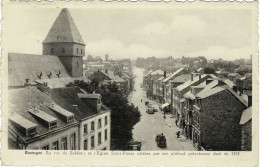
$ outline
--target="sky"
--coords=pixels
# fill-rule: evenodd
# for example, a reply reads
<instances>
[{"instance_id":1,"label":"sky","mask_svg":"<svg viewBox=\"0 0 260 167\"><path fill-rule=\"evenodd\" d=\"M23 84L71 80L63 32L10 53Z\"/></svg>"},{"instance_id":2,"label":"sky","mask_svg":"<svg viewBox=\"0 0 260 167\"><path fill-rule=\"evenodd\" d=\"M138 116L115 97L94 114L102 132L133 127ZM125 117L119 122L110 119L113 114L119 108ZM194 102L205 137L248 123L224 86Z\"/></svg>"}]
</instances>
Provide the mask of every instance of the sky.
<instances>
[{"instance_id":1,"label":"sky","mask_svg":"<svg viewBox=\"0 0 260 167\"><path fill-rule=\"evenodd\" d=\"M136 59L138 57L165 57L172 56L173 58L186 57L204 56L208 59L216 59L221 58L227 60L232 60L242 58L249 59L253 52L252 11L248 9L203 9L191 8L187 9L183 8L161 8L157 7L147 8L101 8L97 7L93 8L68 8L75 22L86 45L86 55L99 56L104 59L106 53L111 59L126 58ZM36 7L9 7L5 14L3 27L4 31L3 36L3 41L9 44L3 48L8 52L38 54L42 54L42 43L55 20L62 8Z\"/></svg>"}]
</instances>

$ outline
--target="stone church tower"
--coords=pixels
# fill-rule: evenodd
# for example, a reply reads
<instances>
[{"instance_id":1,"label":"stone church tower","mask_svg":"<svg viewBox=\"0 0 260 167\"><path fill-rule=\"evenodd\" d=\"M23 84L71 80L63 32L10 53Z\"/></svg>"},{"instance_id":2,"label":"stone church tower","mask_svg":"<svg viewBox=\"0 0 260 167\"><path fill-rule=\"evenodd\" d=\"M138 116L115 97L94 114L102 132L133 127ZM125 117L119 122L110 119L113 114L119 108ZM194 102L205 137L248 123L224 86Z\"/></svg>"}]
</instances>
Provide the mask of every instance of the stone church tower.
<instances>
[{"instance_id":1,"label":"stone church tower","mask_svg":"<svg viewBox=\"0 0 260 167\"><path fill-rule=\"evenodd\" d=\"M63 63L67 71L71 76L72 77L79 77L83 76L83 57L85 54L85 45L81 36L68 10L69 9L62 9L62 10L54 23L51 28L47 36L43 42L43 55L57 55L62 63Z\"/></svg>"}]
</instances>

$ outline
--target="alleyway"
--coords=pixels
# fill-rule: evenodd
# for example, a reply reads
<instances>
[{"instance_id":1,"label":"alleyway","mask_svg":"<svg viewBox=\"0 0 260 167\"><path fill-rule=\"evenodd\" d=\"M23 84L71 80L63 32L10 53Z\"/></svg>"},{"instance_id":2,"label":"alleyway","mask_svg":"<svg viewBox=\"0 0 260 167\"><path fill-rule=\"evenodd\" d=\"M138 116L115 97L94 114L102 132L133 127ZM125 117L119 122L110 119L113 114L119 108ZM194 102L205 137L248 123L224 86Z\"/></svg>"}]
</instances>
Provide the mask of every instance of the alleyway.
<instances>
[{"instance_id":1,"label":"alleyway","mask_svg":"<svg viewBox=\"0 0 260 167\"><path fill-rule=\"evenodd\" d=\"M163 113L160 111L154 113L156 114L147 114L146 111L147 107L145 106L146 94L144 89L139 86L142 84L143 78L143 74L144 70L139 68L134 67L133 70L134 75L136 75L134 88L135 90L129 96L129 102L137 106L142 114L140 122L135 126L133 132L133 136L134 140L142 142L142 150L148 151L155 150L197 150L193 146L191 140L187 140L182 135L180 139L176 139L175 132L181 129L175 126L174 122L174 118L171 118L171 115L166 115L166 119L163 118ZM167 142L167 148L161 148L157 147L155 140L156 135L162 133L165 135ZM151 104L159 110L159 103L149 100ZM142 103L141 101L142 98Z\"/></svg>"}]
</instances>

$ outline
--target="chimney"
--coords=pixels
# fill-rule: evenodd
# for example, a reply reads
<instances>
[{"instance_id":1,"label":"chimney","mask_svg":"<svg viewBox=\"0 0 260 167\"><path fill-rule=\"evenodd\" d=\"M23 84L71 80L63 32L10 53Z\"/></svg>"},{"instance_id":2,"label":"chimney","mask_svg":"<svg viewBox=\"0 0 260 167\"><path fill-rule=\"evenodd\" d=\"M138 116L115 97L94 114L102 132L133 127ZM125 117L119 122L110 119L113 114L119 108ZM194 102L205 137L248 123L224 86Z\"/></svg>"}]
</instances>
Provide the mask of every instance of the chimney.
<instances>
[{"instance_id":1,"label":"chimney","mask_svg":"<svg viewBox=\"0 0 260 167\"><path fill-rule=\"evenodd\" d=\"M191 81L193 81L193 73L191 73Z\"/></svg>"},{"instance_id":2,"label":"chimney","mask_svg":"<svg viewBox=\"0 0 260 167\"><path fill-rule=\"evenodd\" d=\"M212 79L207 79L206 81L206 85L207 85L213 81Z\"/></svg>"},{"instance_id":3,"label":"chimney","mask_svg":"<svg viewBox=\"0 0 260 167\"><path fill-rule=\"evenodd\" d=\"M252 95L248 95L248 107L251 107L252 105Z\"/></svg>"},{"instance_id":4,"label":"chimney","mask_svg":"<svg viewBox=\"0 0 260 167\"><path fill-rule=\"evenodd\" d=\"M166 78L166 71L164 71L164 78Z\"/></svg>"},{"instance_id":5,"label":"chimney","mask_svg":"<svg viewBox=\"0 0 260 167\"><path fill-rule=\"evenodd\" d=\"M199 74L199 81L201 78L201 74Z\"/></svg>"},{"instance_id":6,"label":"chimney","mask_svg":"<svg viewBox=\"0 0 260 167\"><path fill-rule=\"evenodd\" d=\"M234 91L237 92L237 85L234 85L233 88Z\"/></svg>"}]
</instances>

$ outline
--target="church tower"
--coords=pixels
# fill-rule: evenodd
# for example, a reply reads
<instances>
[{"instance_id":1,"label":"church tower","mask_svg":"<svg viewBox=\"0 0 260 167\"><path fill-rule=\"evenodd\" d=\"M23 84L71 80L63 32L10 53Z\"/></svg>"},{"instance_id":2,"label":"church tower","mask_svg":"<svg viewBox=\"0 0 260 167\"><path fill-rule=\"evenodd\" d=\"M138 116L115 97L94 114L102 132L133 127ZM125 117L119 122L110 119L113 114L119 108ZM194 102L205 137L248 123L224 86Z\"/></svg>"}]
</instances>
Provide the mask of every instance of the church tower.
<instances>
[{"instance_id":1,"label":"church tower","mask_svg":"<svg viewBox=\"0 0 260 167\"><path fill-rule=\"evenodd\" d=\"M85 56L85 45L81 36L68 10L68 9L63 8L56 20L52 26L47 36L43 42L43 55L57 55L65 67L67 71L71 76L72 77L79 77L83 76L83 56Z\"/></svg>"}]
</instances>

